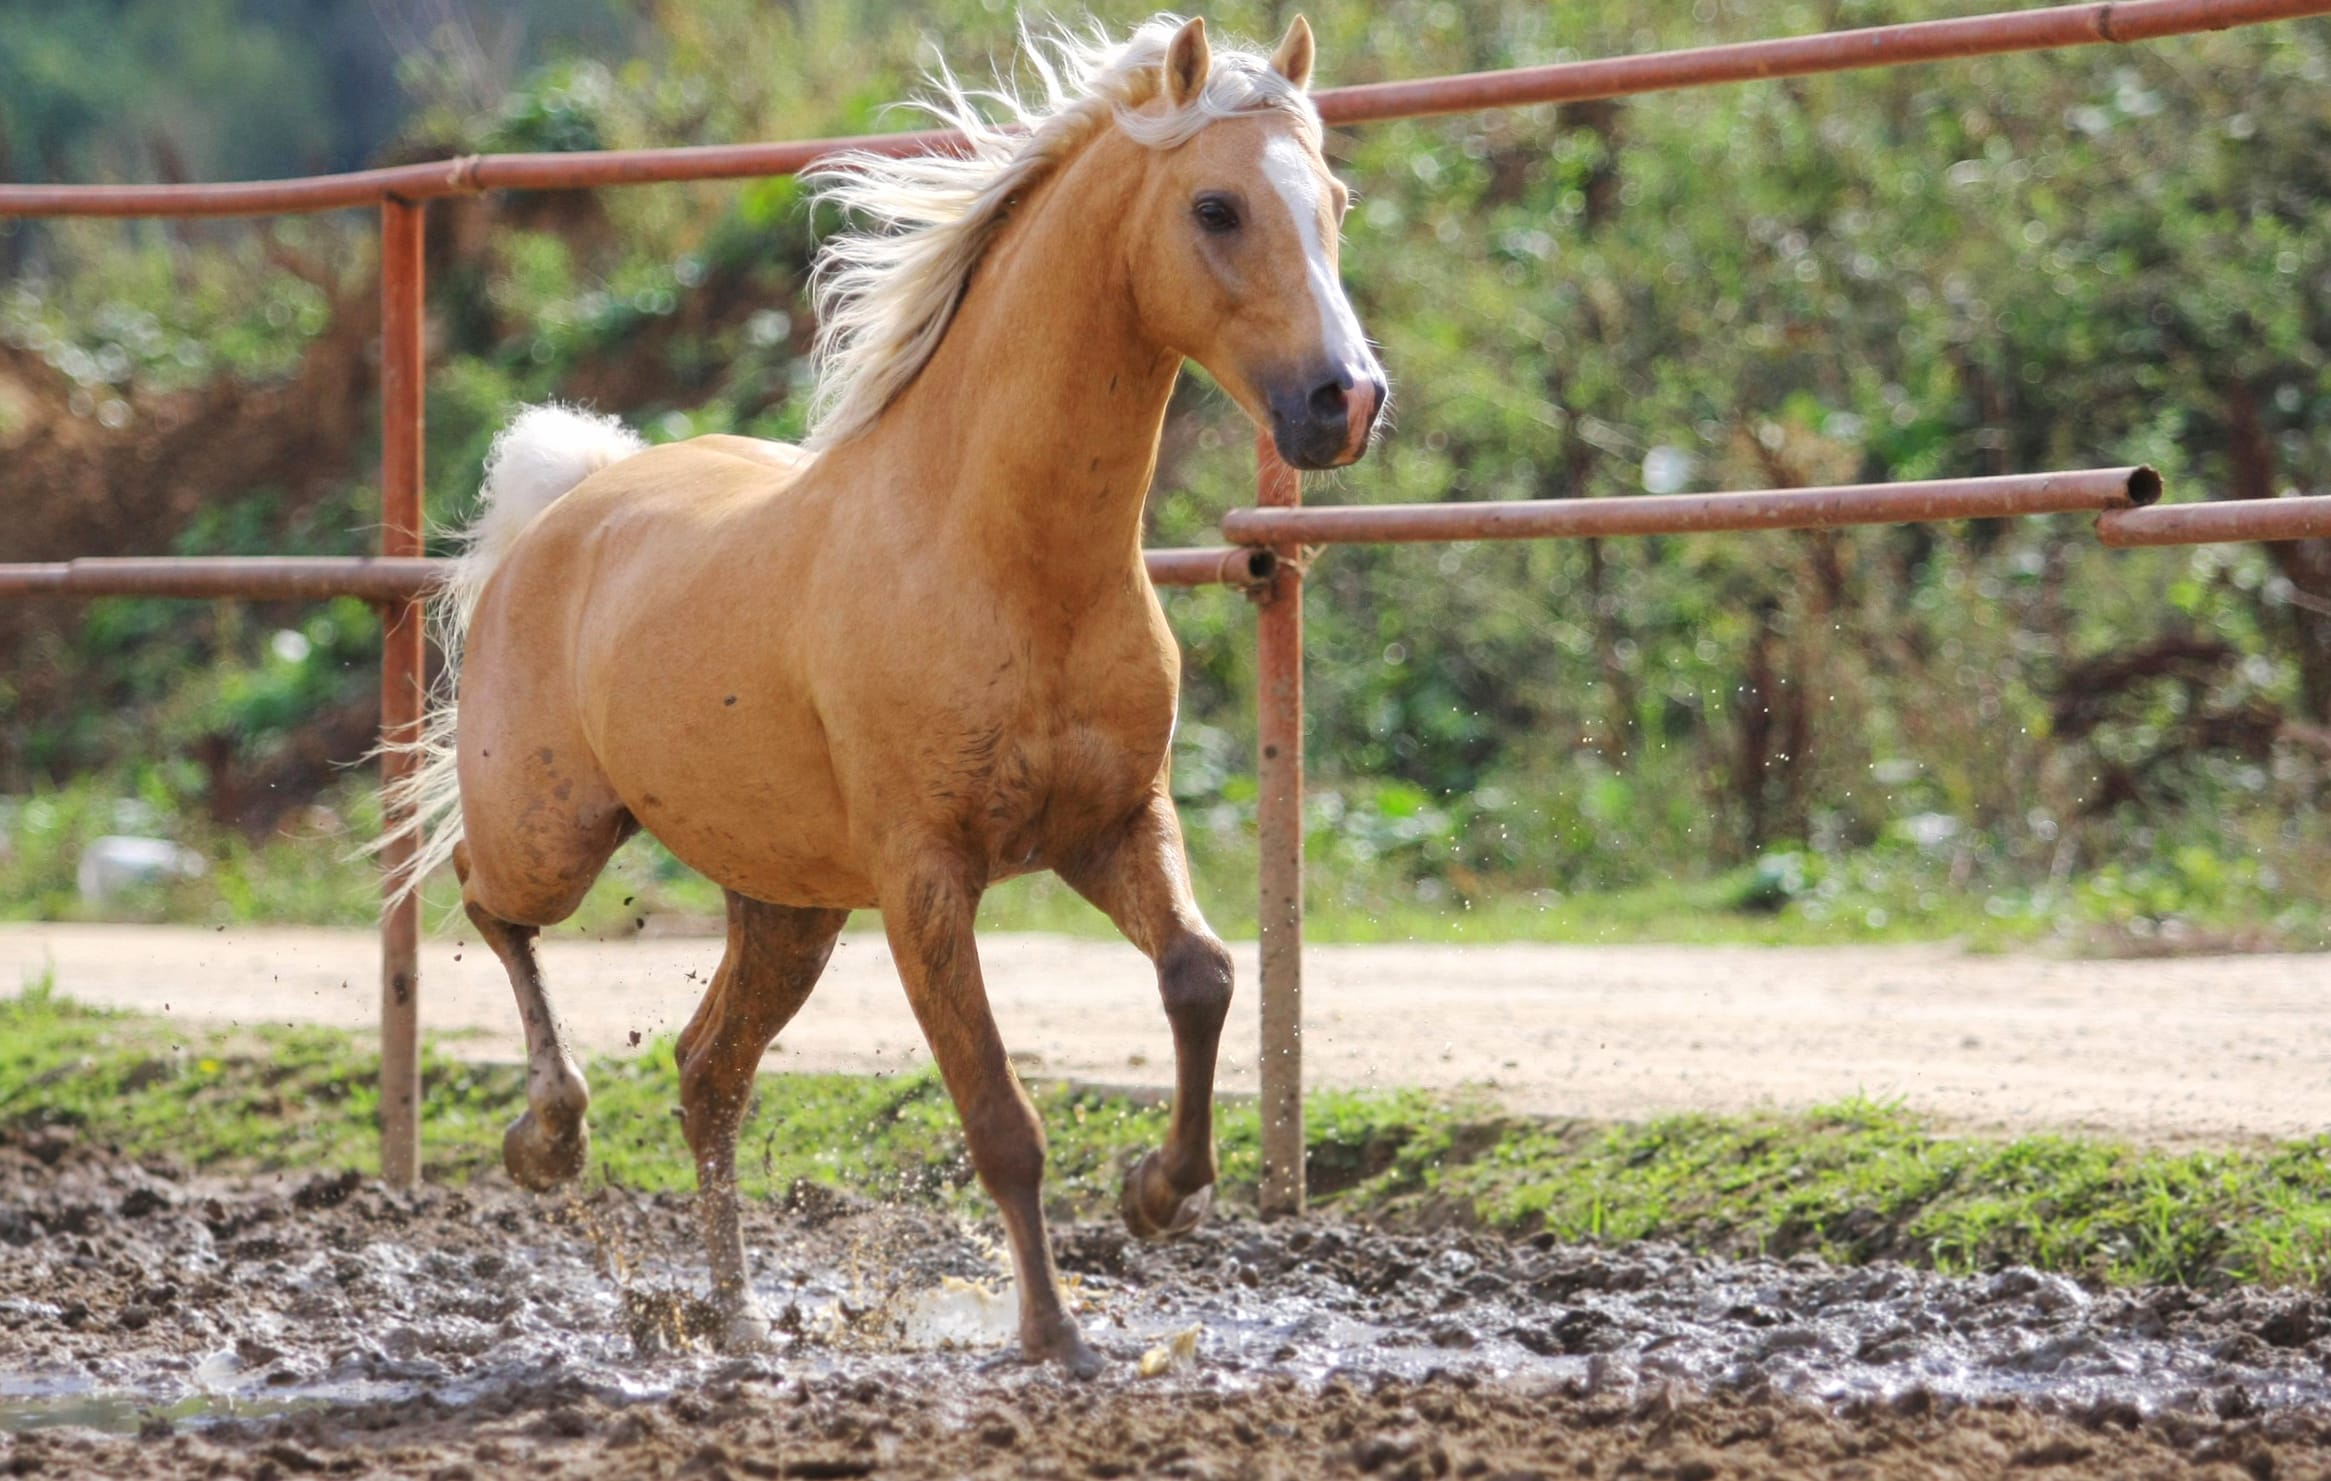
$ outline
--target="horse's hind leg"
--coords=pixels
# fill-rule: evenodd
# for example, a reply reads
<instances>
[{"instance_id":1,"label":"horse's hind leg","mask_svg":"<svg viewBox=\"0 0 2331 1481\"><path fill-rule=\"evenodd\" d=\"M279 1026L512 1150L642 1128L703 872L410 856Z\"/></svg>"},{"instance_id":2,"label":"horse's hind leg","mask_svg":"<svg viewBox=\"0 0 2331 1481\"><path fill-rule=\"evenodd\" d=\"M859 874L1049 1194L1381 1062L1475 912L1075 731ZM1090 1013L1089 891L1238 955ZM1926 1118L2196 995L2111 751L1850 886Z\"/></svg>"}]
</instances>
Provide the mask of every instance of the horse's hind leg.
<instances>
[{"instance_id":1,"label":"horse's hind leg","mask_svg":"<svg viewBox=\"0 0 2331 1481\"><path fill-rule=\"evenodd\" d=\"M700 1211L711 1269L713 1299L726 1313L728 1347L756 1346L767 1339L769 1324L752 1295L739 1223L735 1175L736 1143L756 1072L767 1047L806 1000L824 968L848 915L846 910L780 907L754 901L729 892L726 952L699 1007L677 1042L683 1125L698 1170Z\"/></svg>"},{"instance_id":2,"label":"horse's hind leg","mask_svg":"<svg viewBox=\"0 0 2331 1481\"><path fill-rule=\"evenodd\" d=\"M454 865L463 886L464 909L511 979L527 1040L528 1066L526 1089L528 1108L506 1130L503 1146L504 1165L514 1180L530 1190L544 1191L575 1178L585 1166L589 1148L587 1086L567 1044L565 1032L547 996L534 948L539 928L502 919L481 904L473 890L470 858L466 845L455 850Z\"/></svg>"},{"instance_id":3,"label":"horse's hind leg","mask_svg":"<svg viewBox=\"0 0 2331 1481\"><path fill-rule=\"evenodd\" d=\"M1216 1172L1212 1119L1212 1090L1221 1031L1233 993L1233 966L1230 954L1206 924L1191 894L1184 844L1170 799L1161 792L1120 831L1059 870L1062 877L1103 911L1156 966L1161 996L1175 1044L1176 1083L1171 1126L1164 1146L1147 1154L1126 1176L1119 1209L1129 1231L1142 1238L1174 1238L1194 1228L1210 1207Z\"/></svg>"}]
</instances>

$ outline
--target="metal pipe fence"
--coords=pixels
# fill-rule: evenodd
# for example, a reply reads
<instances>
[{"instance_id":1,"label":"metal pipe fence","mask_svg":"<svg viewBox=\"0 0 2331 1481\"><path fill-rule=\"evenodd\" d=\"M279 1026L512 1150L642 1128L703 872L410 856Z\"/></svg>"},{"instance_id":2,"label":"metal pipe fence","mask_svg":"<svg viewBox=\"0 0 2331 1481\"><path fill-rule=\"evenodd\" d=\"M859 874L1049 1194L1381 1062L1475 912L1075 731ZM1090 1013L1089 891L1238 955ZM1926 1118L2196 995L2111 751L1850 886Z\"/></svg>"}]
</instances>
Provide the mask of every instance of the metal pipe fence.
<instances>
[{"instance_id":1,"label":"metal pipe fence","mask_svg":"<svg viewBox=\"0 0 2331 1481\"><path fill-rule=\"evenodd\" d=\"M117 596L257 600L319 600L348 595L384 604L423 599L446 580L453 562L443 558L385 557L85 557L63 562L0 564L0 598L58 596L84 599ZM1216 585L1253 589L1269 581L1277 563L1272 551L1245 546L1220 546L1145 551L1145 565L1154 586L1185 588Z\"/></svg>"},{"instance_id":2,"label":"metal pipe fence","mask_svg":"<svg viewBox=\"0 0 2331 1481\"><path fill-rule=\"evenodd\" d=\"M1615 537L1689 533L1828 529L1841 527L2134 509L2154 503L2161 494L2161 477L2148 466L1978 478L1760 491L1579 499L1261 508L1230 511L1221 524L1227 539L1256 546Z\"/></svg>"},{"instance_id":3,"label":"metal pipe fence","mask_svg":"<svg viewBox=\"0 0 2331 1481\"><path fill-rule=\"evenodd\" d=\"M1301 608L1306 546L1340 542L1547 538L1830 526L2101 510L2100 538L2117 546L2331 536L2331 497L2155 507L2160 479L2143 468L1843 488L1526 503L1300 508L1300 484L1263 437L1257 440L1257 509L1231 511L1222 522L1228 547L1148 553L1155 584L1241 586L1256 602L1264 1213L1300 1212L1304 1196L1301 1043L1303 717ZM564 189L789 175L845 150L903 154L960 148L957 134L929 131L864 137L588 153L475 156L301 179L180 185L0 185L0 217L199 217L378 209L381 218L382 390L382 532L379 558L103 558L0 566L0 599L137 595L213 599L367 598L383 607L382 736L393 741L416 733L425 698L421 602L445 564L422 558L424 223L427 200L504 189ZM2331 0L2114 0L1481 73L1325 89L1315 95L1323 120L1340 125L2095 44L2124 43L2331 13ZM384 914L382 992L382 1173L408 1185L419 1171L417 904L410 900ZM384 782L405 764L390 752Z\"/></svg>"},{"instance_id":4,"label":"metal pipe fence","mask_svg":"<svg viewBox=\"0 0 2331 1481\"><path fill-rule=\"evenodd\" d=\"M2120 548L2242 541L2274 541L2331 537L2331 494L2258 500L2158 506L2108 513L2098 521L2098 534L2104 545Z\"/></svg>"}]
</instances>

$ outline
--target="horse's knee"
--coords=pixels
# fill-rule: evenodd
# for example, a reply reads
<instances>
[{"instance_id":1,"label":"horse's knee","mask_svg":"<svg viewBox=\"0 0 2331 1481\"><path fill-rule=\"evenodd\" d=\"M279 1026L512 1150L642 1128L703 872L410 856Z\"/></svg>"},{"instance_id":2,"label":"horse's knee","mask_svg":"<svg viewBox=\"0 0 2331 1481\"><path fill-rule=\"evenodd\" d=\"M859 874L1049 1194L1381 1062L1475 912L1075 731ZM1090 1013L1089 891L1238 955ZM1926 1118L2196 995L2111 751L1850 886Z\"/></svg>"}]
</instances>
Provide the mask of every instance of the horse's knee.
<instances>
[{"instance_id":1,"label":"horse's knee","mask_svg":"<svg viewBox=\"0 0 2331 1481\"><path fill-rule=\"evenodd\" d=\"M688 1108L703 1102L714 1088L713 1035L698 1035L692 1040L690 1031L696 1027L692 1023L689 1029L683 1030L675 1045L675 1058L679 1084L679 1094L685 1116Z\"/></svg>"},{"instance_id":2,"label":"horse's knee","mask_svg":"<svg viewBox=\"0 0 2331 1481\"><path fill-rule=\"evenodd\" d=\"M736 1065L734 1054L723 1054L723 1040L716 1034L707 1034L694 1046L684 1042L676 1046L680 1096L685 1107L734 1099L740 1082L749 1082L752 1067Z\"/></svg>"},{"instance_id":3,"label":"horse's knee","mask_svg":"<svg viewBox=\"0 0 2331 1481\"><path fill-rule=\"evenodd\" d=\"M1234 991L1234 959L1226 947L1211 935L1195 932L1182 936L1160 958L1158 966L1160 990L1169 1019L1178 1024L1186 1022L1200 1028L1217 1030L1227 1015Z\"/></svg>"}]
</instances>

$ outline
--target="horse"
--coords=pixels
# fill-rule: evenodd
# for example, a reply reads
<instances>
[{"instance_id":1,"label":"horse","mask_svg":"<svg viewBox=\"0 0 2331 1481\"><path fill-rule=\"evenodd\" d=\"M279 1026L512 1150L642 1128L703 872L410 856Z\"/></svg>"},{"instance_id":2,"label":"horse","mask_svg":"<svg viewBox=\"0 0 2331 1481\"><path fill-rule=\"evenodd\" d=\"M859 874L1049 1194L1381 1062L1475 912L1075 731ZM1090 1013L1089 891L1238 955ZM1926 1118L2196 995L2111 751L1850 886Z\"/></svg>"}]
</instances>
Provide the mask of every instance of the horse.
<instances>
[{"instance_id":1,"label":"horse","mask_svg":"<svg viewBox=\"0 0 2331 1481\"><path fill-rule=\"evenodd\" d=\"M537 932L571 915L620 842L642 829L725 891L726 951L675 1051L721 1342L747 1348L769 1339L739 1231L734 1152L747 1098L766 1049L809 996L852 909L877 907L908 999L960 1119L972 1167L998 1208L1015 1268L1020 1354L1089 1376L1101 1366L1064 1304L1040 1200L1046 1137L991 1018L972 928L990 883L1048 868L1097 906L1153 963L1177 1058L1169 1133L1125 1173L1119 1213L1145 1239L1186 1234L1209 1210L1216 1174L1211 1101L1219 1035L1233 992L1233 960L1198 910L1167 777L1180 656L1142 562L1142 519L1170 394L1186 357L1199 363L1298 469L1346 466L1366 451L1387 395L1383 372L1340 286L1338 237L1349 194L1326 166L1309 85L1315 41L1299 17L1269 55L1210 45L1203 22L1161 16L1113 47L1095 36L1030 41L1039 94L968 94L942 71L928 105L967 140L960 155L840 158L812 186L865 224L828 239L814 274L816 392L801 445L717 434L650 448L615 421L559 405L524 410L489 452L479 512L436 613L448 666L399 797L416 854L399 887L450 861L467 916L509 974L527 1036L526 1105L502 1143L511 1177L537 1191L575 1178L588 1155L588 1094L535 960Z\"/></svg>"}]
</instances>

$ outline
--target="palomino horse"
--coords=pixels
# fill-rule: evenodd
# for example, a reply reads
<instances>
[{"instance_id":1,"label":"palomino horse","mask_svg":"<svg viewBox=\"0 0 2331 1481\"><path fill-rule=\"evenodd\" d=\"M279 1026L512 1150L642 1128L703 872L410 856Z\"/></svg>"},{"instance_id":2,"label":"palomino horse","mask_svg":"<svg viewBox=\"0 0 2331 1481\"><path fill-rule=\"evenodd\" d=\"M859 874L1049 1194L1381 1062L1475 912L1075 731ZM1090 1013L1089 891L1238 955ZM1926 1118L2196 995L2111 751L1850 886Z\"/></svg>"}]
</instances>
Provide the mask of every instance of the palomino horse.
<instances>
[{"instance_id":1,"label":"palomino horse","mask_svg":"<svg viewBox=\"0 0 2331 1481\"><path fill-rule=\"evenodd\" d=\"M1342 466L1362 456L1386 391L1339 283L1337 238L1348 192L1327 172L1307 87L1314 43L1299 19L1270 58L1210 50L1202 22L1152 21L1114 52L1063 41L1035 60L1047 96L996 127L950 82L936 107L973 141L967 158L849 159L823 176L825 194L883 228L830 242L819 277L821 395L804 449L721 435L645 450L616 424L551 407L526 411L495 446L471 543L443 614L463 651L456 703L438 707L408 792L428 841L413 876L450 857L471 919L510 973L529 1041L528 1107L504 1139L510 1173L537 1189L574 1177L585 1163L587 1094L535 965L536 932L570 915L619 843L641 828L727 891L727 953L678 1045L684 1130L696 1161L714 1294L738 1343L765 1337L738 1227L733 1155L743 1110L764 1051L809 995L851 909L878 906L909 999L963 1123L972 1164L999 1207L1015 1262L1023 1354L1089 1373L1099 1364L1063 1305L1039 1199L1046 1139L992 1022L972 933L976 903L990 882L1049 867L1093 902L1154 962L1177 1056L1171 1131L1126 1177L1120 1210L1139 1236L1184 1233L1206 1212L1216 1174L1210 1100L1233 963L1196 908L1167 777L1179 655L1143 566L1140 529L1169 394L1185 357L1199 361L1299 468Z\"/></svg>"}]
</instances>

